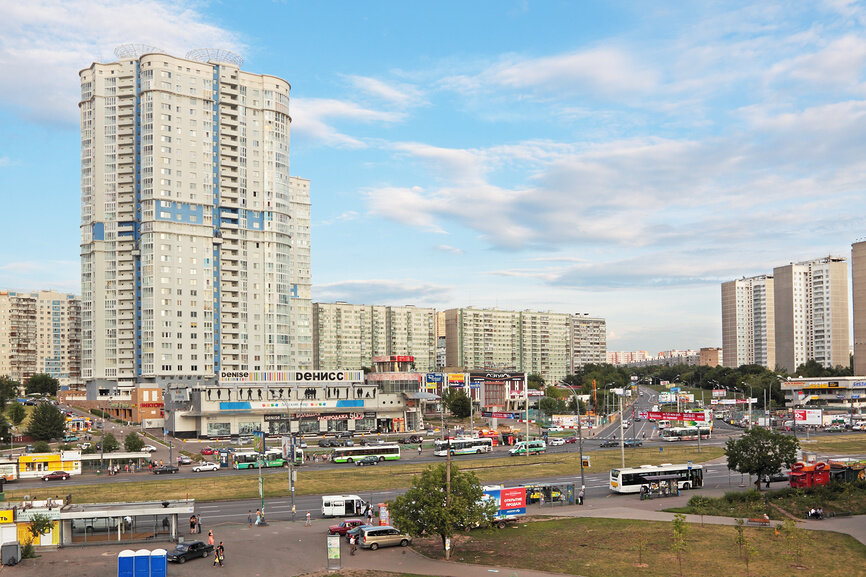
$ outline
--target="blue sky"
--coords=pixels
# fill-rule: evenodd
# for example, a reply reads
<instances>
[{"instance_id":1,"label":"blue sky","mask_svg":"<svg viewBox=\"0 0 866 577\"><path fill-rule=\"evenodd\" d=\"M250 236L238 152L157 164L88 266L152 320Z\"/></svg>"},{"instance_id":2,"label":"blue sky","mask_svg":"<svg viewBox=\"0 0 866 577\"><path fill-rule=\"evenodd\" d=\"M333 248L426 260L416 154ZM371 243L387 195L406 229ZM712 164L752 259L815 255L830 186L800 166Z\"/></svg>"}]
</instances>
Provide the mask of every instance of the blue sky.
<instances>
[{"instance_id":1,"label":"blue sky","mask_svg":"<svg viewBox=\"0 0 866 577\"><path fill-rule=\"evenodd\" d=\"M866 158L866 8L861 2L596 2L534 1L340 2L270 1L0 1L0 196L0 288L24 290L50 288L78 292L79 206L78 71L94 61L112 61L117 45L139 41L178 55L199 47L227 48L244 56L244 70L281 76L292 84L291 173L311 180L313 296L316 301L449 307L467 306L591 313L608 319L608 350L720 347L720 281L772 271L772 267L830 254L850 257L850 244L864 237Z\"/></svg>"}]
</instances>

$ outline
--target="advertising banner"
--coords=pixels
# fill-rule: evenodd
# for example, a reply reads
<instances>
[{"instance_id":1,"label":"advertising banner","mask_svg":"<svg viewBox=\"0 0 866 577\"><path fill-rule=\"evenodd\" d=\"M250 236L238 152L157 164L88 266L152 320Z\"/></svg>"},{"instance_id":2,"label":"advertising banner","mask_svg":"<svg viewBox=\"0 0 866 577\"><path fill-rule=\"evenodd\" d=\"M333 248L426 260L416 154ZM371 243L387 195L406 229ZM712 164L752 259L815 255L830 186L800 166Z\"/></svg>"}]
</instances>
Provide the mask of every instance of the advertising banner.
<instances>
[{"instance_id":1,"label":"advertising banner","mask_svg":"<svg viewBox=\"0 0 866 577\"><path fill-rule=\"evenodd\" d=\"M794 419L796 424L811 425L823 425L822 414L822 410L818 409L794 409Z\"/></svg>"},{"instance_id":2,"label":"advertising banner","mask_svg":"<svg viewBox=\"0 0 866 577\"><path fill-rule=\"evenodd\" d=\"M725 389L714 389L713 388L712 393L713 398L724 398L727 392Z\"/></svg>"},{"instance_id":3,"label":"advertising banner","mask_svg":"<svg viewBox=\"0 0 866 577\"><path fill-rule=\"evenodd\" d=\"M465 375L462 373L452 373L447 375L448 383L449 388L462 388L465 383Z\"/></svg>"},{"instance_id":4,"label":"advertising banner","mask_svg":"<svg viewBox=\"0 0 866 577\"><path fill-rule=\"evenodd\" d=\"M498 512L496 517L508 517L518 515L526 514L526 489L523 487L515 487L511 488L505 488L485 489L483 493L496 503Z\"/></svg>"},{"instance_id":5,"label":"advertising banner","mask_svg":"<svg viewBox=\"0 0 866 577\"><path fill-rule=\"evenodd\" d=\"M648 411L648 420L662 420L685 421L697 421L704 422L706 419L704 413L686 412L670 412Z\"/></svg>"},{"instance_id":6,"label":"advertising banner","mask_svg":"<svg viewBox=\"0 0 866 577\"><path fill-rule=\"evenodd\" d=\"M254 441L253 446L254 450L260 453L266 453L265 438L265 431L254 431Z\"/></svg>"},{"instance_id":7,"label":"advertising banner","mask_svg":"<svg viewBox=\"0 0 866 577\"><path fill-rule=\"evenodd\" d=\"M554 414L551 418L554 425L556 426L568 428L577 428L578 424L578 419L577 415L558 415Z\"/></svg>"},{"instance_id":8,"label":"advertising banner","mask_svg":"<svg viewBox=\"0 0 866 577\"><path fill-rule=\"evenodd\" d=\"M713 404L731 405L748 404L750 400L753 403L757 403L758 399L756 398L751 399L722 399Z\"/></svg>"},{"instance_id":9,"label":"advertising banner","mask_svg":"<svg viewBox=\"0 0 866 577\"><path fill-rule=\"evenodd\" d=\"M677 395L680 402L689 403L693 403L694 401L694 394L690 393L681 393Z\"/></svg>"},{"instance_id":10,"label":"advertising banner","mask_svg":"<svg viewBox=\"0 0 866 577\"><path fill-rule=\"evenodd\" d=\"M660 392L659 395L659 403L669 403L676 402L676 398L673 393L664 392Z\"/></svg>"},{"instance_id":11,"label":"advertising banner","mask_svg":"<svg viewBox=\"0 0 866 577\"><path fill-rule=\"evenodd\" d=\"M523 413L500 412L482 411L482 417L489 418L520 419Z\"/></svg>"}]
</instances>

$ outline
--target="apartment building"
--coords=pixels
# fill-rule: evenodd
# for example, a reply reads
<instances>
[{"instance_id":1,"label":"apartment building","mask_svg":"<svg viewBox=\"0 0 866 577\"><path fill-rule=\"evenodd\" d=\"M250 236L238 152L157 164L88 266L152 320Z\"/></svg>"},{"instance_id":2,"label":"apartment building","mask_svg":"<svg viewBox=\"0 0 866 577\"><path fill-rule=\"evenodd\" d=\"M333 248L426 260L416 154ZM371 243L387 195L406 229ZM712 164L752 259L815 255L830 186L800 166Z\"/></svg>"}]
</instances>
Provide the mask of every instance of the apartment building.
<instances>
[{"instance_id":1,"label":"apartment building","mask_svg":"<svg viewBox=\"0 0 866 577\"><path fill-rule=\"evenodd\" d=\"M648 351L607 351L606 354L607 363L614 365L624 365L650 359Z\"/></svg>"},{"instance_id":2,"label":"apartment building","mask_svg":"<svg viewBox=\"0 0 866 577\"><path fill-rule=\"evenodd\" d=\"M590 317L588 313L572 315L572 332L571 339L572 345L570 363L570 373L574 374L586 364L602 364L606 362L606 319Z\"/></svg>"},{"instance_id":3,"label":"apartment building","mask_svg":"<svg viewBox=\"0 0 866 577\"><path fill-rule=\"evenodd\" d=\"M852 280L852 288L854 355L854 375L866 375L866 240L852 244L851 258Z\"/></svg>"},{"instance_id":4,"label":"apartment building","mask_svg":"<svg viewBox=\"0 0 866 577\"><path fill-rule=\"evenodd\" d=\"M23 292L0 291L0 374L22 382L35 374L47 374L58 380L62 386L78 383L80 379L81 302L76 295L53 291Z\"/></svg>"},{"instance_id":5,"label":"apartment building","mask_svg":"<svg viewBox=\"0 0 866 577\"><path fill-rule=\"evenodd\" d=\"M744 365L758 364L774 371L776 365L775 348L775 324L774 279L773 275L759 275L726 282L721 284L723 366L734 368Z\"/></svg>"},{"instance_id":6,"label":"apartment building","mask_svg":"<svg viewBox=\"0 0 866 577\"><path fill-rule=\"evenodd\" d=\"M774 290L776 357L777 364L791 373L799 366L812 358L824 367L849 366L848 274L846 258L827 257L820 259L796 263L774 268Z\"/></svg>"},{"instance_id":7,"label":"apartment building","mask_svg":"<svg viewBox=\"0 0 866 577\"><path fill-rule=\"evenodd\" d=\"M313 361L309 292L309 181L289 177L289 82L273 76L242 71L240 58L225 51L197 50L182 58L137 45L118 48L115 62L95 63L80 72L81 178L82 377L103 389L140 383L167 384L213 378L222 371L271 371L308 366Z\"/></svg>"},{"instance_id":8,"label":"apartment building","mask_svg":"<svg viewBox=\"0 0 866 577\"><path fill-rule=\"evenodd\" d=\"M315 368L321 370L355 370L372 367L374 357L397 355L415 357L415 371L430 371L436 368L435 311L429 308L406 306L357 305L344 302L330 303L313 303L313 363Z\"/></svg>"}]
</instances>

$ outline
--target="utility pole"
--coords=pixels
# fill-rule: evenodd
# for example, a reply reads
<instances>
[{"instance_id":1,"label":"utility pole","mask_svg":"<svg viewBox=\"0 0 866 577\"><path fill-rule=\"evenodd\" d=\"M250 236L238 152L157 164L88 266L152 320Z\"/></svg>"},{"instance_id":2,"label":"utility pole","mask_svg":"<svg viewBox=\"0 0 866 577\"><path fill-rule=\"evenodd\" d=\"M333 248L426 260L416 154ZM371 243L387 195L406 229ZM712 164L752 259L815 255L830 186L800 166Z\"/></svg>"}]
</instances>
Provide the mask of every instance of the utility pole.
<instances>
[{"instance_id":1,"label":"utility pole","mask_svg":"<svg viewBox=\"0 0 866 577\"><path fill-rule=\"evenodd\" d=\"M525 408L526 434L524 444L525 442L525 454L528 459L529 455L529 413L528 390L528 381L527 376L528 375L524 374L524 382L525 404Z\"/></svg>"},{"instance_id":2,"label":"utility pole","mask_svg":"<svg viewBox=\"0 0 866 577\"><path fill-rule=\"evenodd\" d=\"M619 398L620 425L620 440L621 450L622 464L622 468L625 468L624 438L623 421L623 410L622 399L624 391L622 389Z\"/></svg>"}]
</instances>

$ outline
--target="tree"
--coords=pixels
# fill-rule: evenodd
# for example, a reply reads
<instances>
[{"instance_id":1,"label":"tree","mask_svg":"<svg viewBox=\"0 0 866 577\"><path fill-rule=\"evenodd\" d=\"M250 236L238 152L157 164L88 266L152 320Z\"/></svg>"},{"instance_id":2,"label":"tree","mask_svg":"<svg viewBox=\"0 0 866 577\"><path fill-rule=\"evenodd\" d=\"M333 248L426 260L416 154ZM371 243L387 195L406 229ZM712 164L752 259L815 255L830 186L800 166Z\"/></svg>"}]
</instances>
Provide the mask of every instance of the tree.
<instances>
[{"instance_id":1,"label":"tree","mask_svg":"<svg viewBox=\"0 0 866 577\"><path fill-rule=\"evenodd\" d=\"M137 452L142 450L144 446L144 442L140 436L134 432L130 432L125 438L124 443L124 447L126 451L131 452Z\"/></svg>"},{"instance_id":2,"label":"tree","mask_svg":"<svg viewBox=\"0 0 866 577\"><path fill-rule=\"evenodd\" d=\"M482 500L483 491L476 474L460 472L456 465L451 464L450 487L450 495L446 495L446 463L428 467L413 478L412 485L408 491L391 502L390 510L394 524L402 530L414 536L427 535L439 535L448 559L450 550L445 549L446 540L451 538L455 532L489 524L495 512L495 504L489 500Z\"/></svg>"},{"instance_id":3,"label":"tree","mask_svg":"<svg viewBox=\"0 0 866 577\"><path fill-rule=\"evenodd\" d=\"M0 414L0 437L5 441L11 441L11 437L12 433L9 426L9 422Z\"/></svg>"},{"instance_id":4,"label":"tree","mask_svg":"<svg viewBox=\"0 0 866 577\"><path fill-rule=\"evenodd\" d=\"M470 416L471 412L470 399L463 391L458 391L451 400L450 410L453 415L458 418L465 418Z\"/></svg>"},{"instance_id":5,"label":"tree","mask_svg":"<svg viewBox=\"0 0 866 577\"><path fill-rule=\"evenodd\" d=\"M33 449L35 453L46 453L51 452L51 448L49 444L45 441L38 441L33 444Z\"/></svg>"},{"instance_id":6,"label":"tree","mask_svg":"<svg viewBox=\"0 0 866 577\"><path fill-rule=\"evenodd\" d=\"M9 407L8 414L9 419L13 425L18 426L23 422L27 415L26 410L22 404L16 402Z\"/></svg>"},{"instance_id":7,"label":"tree","mask_svg":"<svg viewBox=\"0 0 866 577\"><path fill-rule=\"evenodd\" d=\"M33 411L30 417L27 431L30 436L38 440L48 441L56 438L60 438L64 435L66 423L65 417L58 408L49 403L39 403Z\"/></svg>"},{"instance_id":8,"label":"tree","mask_svg":"<svg viewBox=\"0 0 866 577\"><path fill-rule=\"evenodd\" d=\"M737 439L729 439L726 443L725 449L729 469L751 475L757 475L759 480L765 476L779 473L784 465L788 467L796 461L796 451L799 446L798 440L791 436L763 428L752 428ZM760 481L757 488L760 490Z\"/></svg>"},{"instance_id":9,"label":"tree","mask_svg":"<svg viewBox=\"0 0 866 577\"><path fill-rule=\"evenodd\" d=\"M18 397L20 388L20 384L19 382L4 376L5 377L0 377L0 410L4 410L9 401Z\"/></svg>"},{"instance_id":10,"label":"tree","mask_svg":"<svg viewBox=\"0 0 866 577\"><path fill-rule=\"evenodd\" d=\"M678 513L674 515L672 523L673 534L671 543L671 547L677 557L680 576L682 576L682 557L688 547L686 539L687 527L685 520L685 515Z\"/></svg>"},{"instance_id":11,"label":"tree","mask_svg":"<svg viewBox=\"0 0 866 577\"><path fill-rule=\"evenodd\" d=\"M556 414L564 414L567 410L566 402L562 399L545 396L540 399L538 405L539 409L544 413L549 416Z\"/></svg>"},{"instance_id":12,"label":"tree","mask_svg":"<svg viewBox=\"0 0 866 577\"><path fill-rule=\"evenodd\" d=\"M47 374L41 373L43 374L35 374L28 379L25 386L27 394L37 393L47 395L56 395L59 385L58 380Z\"/></svg>"},{"instance_id":13,"label":"tree","mask_svg":"<svg viewBox=\"0 0 866 577\"><path fill-rule=\"evenodd\" d=\"M544 378L540 375L536 373L532 373L527 376L527 380L528 388L538 390L543 390L545 383Z\"/></svg>"},{"instance_id":14,"label":"tree","mask_svg":"<svg viewBox=\"0 0 866 577\"><path fill-rule=\"evenodd\" d=\"M27 538L24 549L22 551L22 557L26 558L30 558L34 557L32 543L41 536L47 534L52 530L54 522L48 515L40 513L31 513L30 520L27 530Z\"/></svg>"},{"instance_id":15,"label":"tree","mask_svg":"<svg viewBox=\"0 0 866 577\"><path fill-rule=\"evenodd\" d=\"M102 448L104 452L112 452L117 450L121 447L115 436L111 433L108 433L103 436L102 441Z\"/></svg>"}]
</instances>

